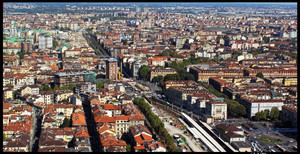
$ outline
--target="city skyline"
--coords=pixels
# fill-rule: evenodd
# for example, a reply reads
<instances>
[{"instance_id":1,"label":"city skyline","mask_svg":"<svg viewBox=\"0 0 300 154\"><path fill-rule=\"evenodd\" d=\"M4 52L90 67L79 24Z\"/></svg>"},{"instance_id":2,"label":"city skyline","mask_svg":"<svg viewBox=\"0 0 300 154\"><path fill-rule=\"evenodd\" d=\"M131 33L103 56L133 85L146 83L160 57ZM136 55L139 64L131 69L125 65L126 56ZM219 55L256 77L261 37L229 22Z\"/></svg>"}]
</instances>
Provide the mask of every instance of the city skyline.
<instances>
[{"instance_id":1,"label":"city skyline","mask_svg":"<svg viewBox=\"0 0 300 154\"><path fill-rule=\"evenodd\" d=\"M3 23L3 152L10 152L264 152L297 152L297 76L298 50L297 3L291 2L224 2L179 2L122 2L76 2L4 2Z\"/></svg>"}]
</instances>

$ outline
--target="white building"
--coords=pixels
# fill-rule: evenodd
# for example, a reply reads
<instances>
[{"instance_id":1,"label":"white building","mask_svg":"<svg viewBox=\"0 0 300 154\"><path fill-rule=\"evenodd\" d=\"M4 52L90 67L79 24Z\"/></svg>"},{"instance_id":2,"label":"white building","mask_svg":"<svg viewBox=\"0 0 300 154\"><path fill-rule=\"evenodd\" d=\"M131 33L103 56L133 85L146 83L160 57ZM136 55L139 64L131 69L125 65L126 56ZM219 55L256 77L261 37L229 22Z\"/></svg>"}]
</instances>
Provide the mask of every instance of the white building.
<instances>
[{"instance_id":1,"label":"white building","mask_svg":"<svg viewBox=\"0 0 300 154\"><path fill-rule=\"evenodd\" d=\"M76 95L78 94L73 94L73 95L69 97L69 101L74 105L82 105L82 102L80 96Z\"/></svg>"},{"instance_id":2,"label":"white building","mask_svg":"<svg viewBox=\"0 0 300 154\"><path fill-rule=\"evenodd\" d=\"M279 37L288 37L288 35L285 31L281 31L279 35L281 36Z\"/></svg>"},{"instance_id":3,"label":"white building","mask_svg":"<svg viewBox=\"0 0 300 154\"><path fill-rule=\"evenodd\" d=\"M38 48L41 49L52 48L53 46L53 40L52 36L39 35L38 38L39 42L38 44Z\"/></svg>"},{"instance_id":4,"label":"white building","mask_svg":"<svg viewBox=\"0 0 300 154\"><path fill-rule=\"evenodd\" d=\"M223 101L208 101L210 102L206 102L206 107L205 111L207 115L209 115L215 119L220 119L227 120L227 103L226 103Z\"/></svg>"},{"instance_id":5,"label":"white building","mask_svg":"<svg viewBox=\"0 0 300 154\"><path fill-rule=\"evenodd\" d=\"M297 31L291 31L289 35L290 38L297 38Z\"/></svg>"},{"instance_id":6,"label":"white building","mask_svg":"<svg viewBox=\"0 0 300 154\"><path fill-rule=\"evenodd\" d=\"M273 107L277 107L281 112L283 104L285 103L281 100L276 100L272 99L266 100L259 100L255 99L245 96L241 96L241 98L238 98L237 101L246 107L246 113L249 118L255 116L256 113L262 111L266 110L267 109L271 111L272 106Z\"/></svg>"},{"instance_id":7,"label":"white building","mask_svg":"<svg viewBox=\"0 0 300 154\"><path fill-rule=\"evenodd\" d=\"M244 54L237 56L237 60L238 62L245 59L253 59L253 55L251 54Z\"/></svg>"}]
</instances>

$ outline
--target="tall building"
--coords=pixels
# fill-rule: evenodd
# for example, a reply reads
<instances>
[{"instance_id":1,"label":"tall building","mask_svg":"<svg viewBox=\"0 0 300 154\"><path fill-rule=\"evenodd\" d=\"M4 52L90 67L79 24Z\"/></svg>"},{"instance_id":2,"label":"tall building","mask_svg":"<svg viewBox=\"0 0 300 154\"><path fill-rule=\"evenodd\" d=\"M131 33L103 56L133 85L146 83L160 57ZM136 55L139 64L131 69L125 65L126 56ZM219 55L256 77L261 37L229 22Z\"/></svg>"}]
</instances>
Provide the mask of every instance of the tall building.
<instances>
[{"instance_id":1,"label":"tall building","mask_svg":"<svg viewBox=\"0 0 300 154\"><path fill-rule=\"evenodd\" d=\"M53 40L52 36L43 35L39 35L38 38L38 40L39 44L38 42L39 47L37 48L41 49L52 48L53 46Z\"/></svg>"},{"instance_id":2,"label":"tall building","mask_svg":"<svg viewBox=\"0 0 300 154\"><path fill-rule=\"evenodd\" d=\"M28 40L26 40L22 42L21 46L21 50L25 52L28 52L32 50L32 43Z\"/></svg>"},{"instance_id":3,"label":"tall building","mask_svg":"<svg viewBox=\"0 0 300 154\"><path fill-rule=\"evenodd\" d=\"M53 40L52 36L50 37L51 36L46 36L46 48L52 48L53 46Z\"/></svg>"},{"instance_id":4,"label":"tall building","mask_svg":"<svg viewBox=\"0 0 300 154\"><path fill-rule=\"evenodd\" d=\"M107 60L106 63L106 78L107 78L111 80L116 80L117 78L117 60L115 58L111 58Z\"/></svg>"},{"instance_id":5,"label":"tall building","mask_svg":"<svg viewBox=\"0 0 300 154\"><path fill-rule=\"evenodd\" d=\"M291 31L290 34L290 38L297 38L297 30L295 31Z\"/></svg>"}]
</instances>

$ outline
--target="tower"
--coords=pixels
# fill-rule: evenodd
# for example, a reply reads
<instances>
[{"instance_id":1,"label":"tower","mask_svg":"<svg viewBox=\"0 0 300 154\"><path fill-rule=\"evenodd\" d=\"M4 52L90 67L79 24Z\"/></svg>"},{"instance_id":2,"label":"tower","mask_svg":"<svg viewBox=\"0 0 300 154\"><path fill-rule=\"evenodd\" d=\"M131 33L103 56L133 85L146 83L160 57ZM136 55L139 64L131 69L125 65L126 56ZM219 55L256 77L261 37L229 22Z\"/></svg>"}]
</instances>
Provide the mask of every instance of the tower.
<instances>
[{"instance_id":1,"label":"tower","mask_svg":"<svg viewBox=\"0 0 300 154\"><path fill-rule=\"evenodd\" d=\"M107 60L106 63L106 78L107 78L111 80L117 80L117 60L115 58L111 58Z\"/></svg>"}]
</instances>

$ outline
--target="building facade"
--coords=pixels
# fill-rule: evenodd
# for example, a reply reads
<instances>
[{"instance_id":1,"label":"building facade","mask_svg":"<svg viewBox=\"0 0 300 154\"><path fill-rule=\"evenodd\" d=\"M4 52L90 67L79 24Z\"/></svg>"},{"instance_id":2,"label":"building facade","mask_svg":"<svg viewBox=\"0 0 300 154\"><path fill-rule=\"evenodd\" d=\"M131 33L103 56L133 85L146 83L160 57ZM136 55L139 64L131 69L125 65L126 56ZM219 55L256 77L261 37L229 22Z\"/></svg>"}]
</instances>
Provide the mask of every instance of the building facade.
<instances>
[{"instance_id":1,"label":"building facade","mask_svg":"<svg viewBox=\"0 0 300 154\"><path fill-rule=\"evenodd\" d=\"M106 78L110 79L111 80L117 80L117 67L118 69L117 64L117 60L113 58L109 59L106 61Z\"/></svg>"}]
</instances>

